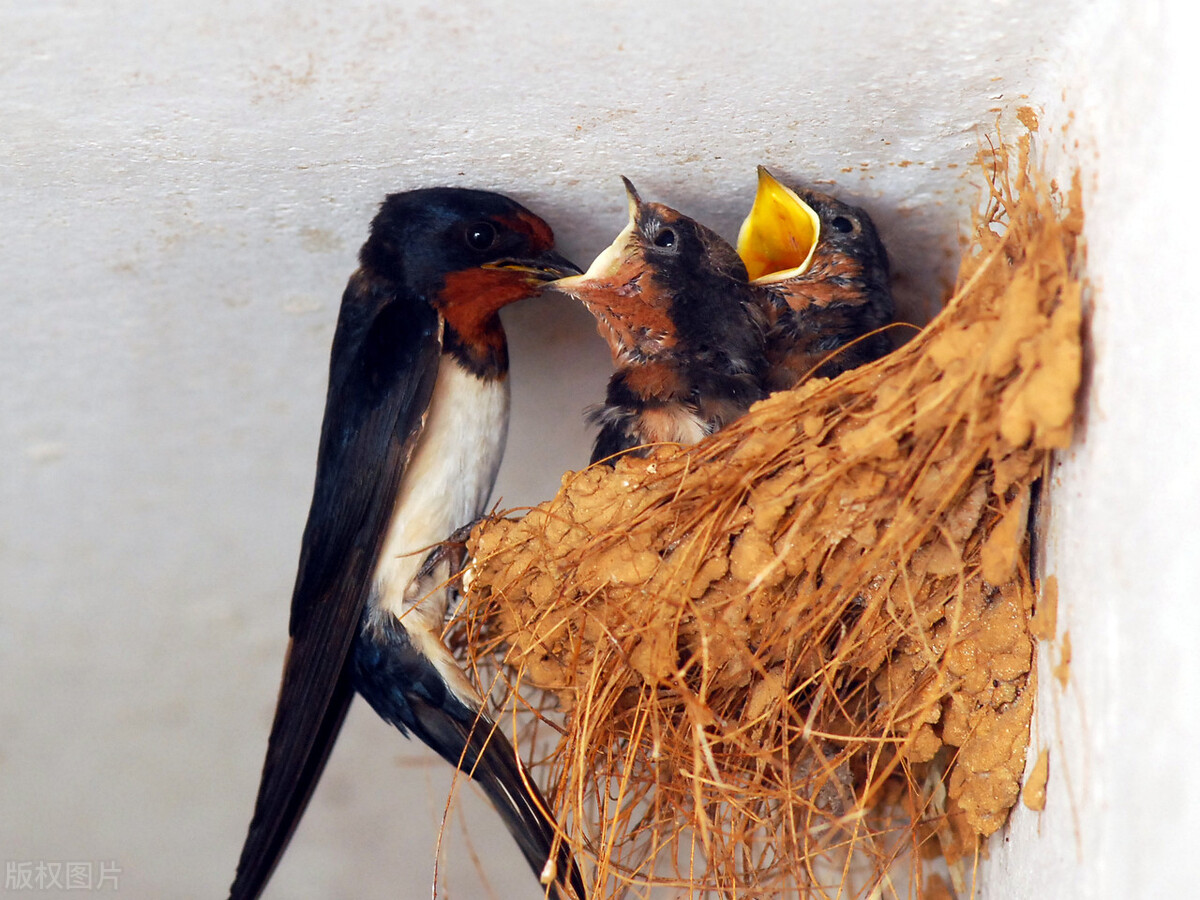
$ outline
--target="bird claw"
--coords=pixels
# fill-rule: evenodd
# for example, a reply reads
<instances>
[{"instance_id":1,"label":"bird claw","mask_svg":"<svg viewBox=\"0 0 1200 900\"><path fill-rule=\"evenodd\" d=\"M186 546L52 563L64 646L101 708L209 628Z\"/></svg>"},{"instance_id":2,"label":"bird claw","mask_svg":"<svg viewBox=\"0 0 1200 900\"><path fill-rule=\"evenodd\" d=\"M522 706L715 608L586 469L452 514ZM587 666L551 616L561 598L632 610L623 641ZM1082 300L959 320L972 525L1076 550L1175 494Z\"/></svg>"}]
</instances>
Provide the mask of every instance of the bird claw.
<instances>
[{"instance_id":1,"label":"bird claw","mask_svg":"<svg viewBox=\"0 0 1200 900\"><path fill-rule=\"evenodd\" d=\"M467 542L472 532L476 526L485 520L486 516L481 516L455 530L447 539L447 543L454 543L462 545L464 551Z\"/></svg>"},{"instance_id":2,"label":"bird claw","mask_svg":"<svg viewBox=\"0 0 1200 900\"><path fill-rule=\"evenodd\" d=\"M432 577L443 562L447 564L448 570L456 578L460 576L467 565L468 552L467 543L474 528L484 517L480 517L459 528L433 549L425 560L418 574L418 580Z\"/></svg>"}]
</instances>

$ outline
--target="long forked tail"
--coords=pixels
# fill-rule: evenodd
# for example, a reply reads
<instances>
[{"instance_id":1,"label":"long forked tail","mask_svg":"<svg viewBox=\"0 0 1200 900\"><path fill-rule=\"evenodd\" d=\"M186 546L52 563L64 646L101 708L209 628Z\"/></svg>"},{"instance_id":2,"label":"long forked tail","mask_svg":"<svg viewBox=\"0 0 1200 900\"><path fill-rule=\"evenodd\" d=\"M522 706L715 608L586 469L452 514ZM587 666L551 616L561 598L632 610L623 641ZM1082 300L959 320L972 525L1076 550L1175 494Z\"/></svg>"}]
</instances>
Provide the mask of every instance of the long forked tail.
<instances>
[{"instance_id":1,"label":"long forked tail","mask_svg":"<svg viewBox=\"0 0 1200 900\"><path fill-rule=\"evenodd\" d=\"M426 633L411 634L390 612L372 620L361 632L355 658L355 686L381 717L424 742L448 762L475 780L489 797L539 881L544 880L554 900L587 900L585 885L563 834L556 828L549 807L505 735L480 708L479 697L440 640Z\"/></svg>"},{"instance_id":2,"label":"long forked tail","mask_svg":"<svg viewBox=\"0 0 1200 900\"><path fill-rule=\"evenodd\" d=\"M422 732L421 738L478 783L500 815L534 873L552 889L550 896L564 900L586 900L587 894L582 877L565 838L556 828L546 801L503 732L484 713L472 714L472 721L464 721L446 709L423 706L419 701L411 705Z\"/></svg>"},{"instance_id":3,"label":"long forked tail","mask_svg":"<svg viewBox=\"0 0 1200 900\"><path fill-rule=\"evenodd\" d=\"M246 836L229 900L255 900L261 893L279 861L311 797L337 737L353 696L350 673L347 666L332 682L328 700L323 704L310 697L316 688L307 690L300 684L307 672L292 665L295 658L290 652L270 737L254 814Z\"/></svg>"}]
</instances>

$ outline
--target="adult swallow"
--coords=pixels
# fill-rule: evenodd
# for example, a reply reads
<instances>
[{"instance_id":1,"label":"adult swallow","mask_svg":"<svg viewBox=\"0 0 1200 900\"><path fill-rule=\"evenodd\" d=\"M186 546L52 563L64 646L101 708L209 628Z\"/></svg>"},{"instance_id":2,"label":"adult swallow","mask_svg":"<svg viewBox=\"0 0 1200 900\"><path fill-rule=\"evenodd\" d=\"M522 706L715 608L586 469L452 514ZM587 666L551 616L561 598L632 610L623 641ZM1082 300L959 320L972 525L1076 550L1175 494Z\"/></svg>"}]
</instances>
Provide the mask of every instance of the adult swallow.
<instances>
[{"instance_id":1,"label":"adult swallow","mask_svg":"<svg viewBox=\"0 0 1200 900\"><path fill-rule=\"evenodd\" d=\"M608 342L616 369L608 385L605 402L588 414L601 427L590 458L593 463L657 442L695 443L742 415L764 392L764 320L749 284L746 268L734 248L707 227L665 205L642 202L629 180L625 179L630 220L612 244L596 258L586 273L556 282L556 288L582 301L596 319L599 332Z\"/></svg>"},{"instance_id":2,"label":"adult swallow","mask_svg":"<svg viewBox=\"0 0 1200 900\"><path fill-rule=\"evenodd\" d=\"M771 392L792 387L807 373L829 378L887 354L893 348L889 336L876 330L892 321L894 314L888 255L867 212L816 190L795 190L784 185L759 166L757 192L753 207L740 229L737 245L769 321L766 350L770 366L766 386Z\"/></svg>"},{"instance_id":3,"label":"adult swallow","mask_svg":"<svg viewBox=\"0 0 1200 900\"><path fill-rule=\"evenodd\" d=\"M505 444L509 403L506 338L497 314L504 305L534 295L554 279L580 270L554 252L551 228L525 208L496 193L435 187L391 195L382 204L343 296L334 337L313 499L303 537L290 617L290 642L255 809L229 896L235 900L258 897L279 859L315 788L356 689L384 720L422 741L477 781L495 806L533 869L557 897L584 896L581 876L550 818L549 808L504 735L486 713L483 702L442 641L451 563L428 549L483 513Z\"/></svg>"}]
</instances>

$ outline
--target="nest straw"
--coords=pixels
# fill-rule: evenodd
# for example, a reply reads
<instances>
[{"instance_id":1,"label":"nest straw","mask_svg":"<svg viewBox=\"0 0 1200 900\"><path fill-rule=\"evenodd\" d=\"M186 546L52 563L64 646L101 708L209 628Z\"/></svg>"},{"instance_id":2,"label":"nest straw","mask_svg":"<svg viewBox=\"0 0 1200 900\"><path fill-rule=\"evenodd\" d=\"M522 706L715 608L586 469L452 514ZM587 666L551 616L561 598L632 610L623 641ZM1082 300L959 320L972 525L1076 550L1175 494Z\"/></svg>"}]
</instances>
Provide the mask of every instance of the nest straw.
<instances>
[{"instance_id":1,"label":"nest straw","mask_svg":"<svg viewBox=\"0 0 1200 900\"><path fill-rule=\"evenodd\" d=\"M485 675L500 663L514 709L548 696L558 712L534 712L557 815L592 878L594 896L847 897L917 895L925 859L943 854L958 888L982 838L999 828L1019 794L1035 688L1028 526L1031 491L1053 449L1069 445L1081 370L1081 292L1074 259L1080 225L1078 184L1065 200L1031 173L1028 136L1013 160L1002 147L982 160L988 187L953 295L934 321L892 355L831 380L814 378L768 398L727 429L694 447L660 446L649 457L566 474L559 495L516 519L495 517L475 529L460 636L469 662Z\"/></svg>"}]
</instances>

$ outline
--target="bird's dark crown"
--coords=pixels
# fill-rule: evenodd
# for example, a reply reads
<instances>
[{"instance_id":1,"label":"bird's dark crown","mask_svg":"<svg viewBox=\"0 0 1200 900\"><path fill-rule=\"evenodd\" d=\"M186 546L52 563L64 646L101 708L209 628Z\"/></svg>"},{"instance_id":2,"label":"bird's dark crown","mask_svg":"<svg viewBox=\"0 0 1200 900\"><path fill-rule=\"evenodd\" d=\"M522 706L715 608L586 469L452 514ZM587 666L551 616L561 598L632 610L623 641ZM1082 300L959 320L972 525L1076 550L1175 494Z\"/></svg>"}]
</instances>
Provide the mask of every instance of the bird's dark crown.
<instances>
[{"instance_id":1,"label":"bird's dark crown","mask_svg":"<svg viewBox=\"0 0 1200 900\"><path fill-rule=\"evenodd\" d=\"M735 249L711 229L667 206L656 203L638 203L635 221L637 232L646 260L666 277L686 279L690 276L700 279L717 278L732 278L743 282L747 280L746 268Z\"/></svg>"},{"instance_id":2,"label":"bird's dark crown","mask_svg":"<svg viewBox=\"0 0 1200 900\"><path fill-rule=\"evenodd\" d=\"M890 272L886 249L869 214L863 209L840 200L828 194L811 189L796 189L796 194L816 212L821 221L821 236L817 252L832 250L851 253L862 263L866 273L885 280Z\"/></svg>"},{"instance_id":3,"label":"bird's dark crown","mask_svg":"<svg viewBox=\"0 0 1200 900\"><path fill-rule=\"evenodd\" d=\"M553 248L553 235L548 225L515 201L496 193L459 188L437 187L392 194L386 198L372 223L370 236L360 251L360 264L373 276L384 278L422 294L435 290L447 273L474 268L500 259L535 257Z\"/></svg>"}]
</instances>

